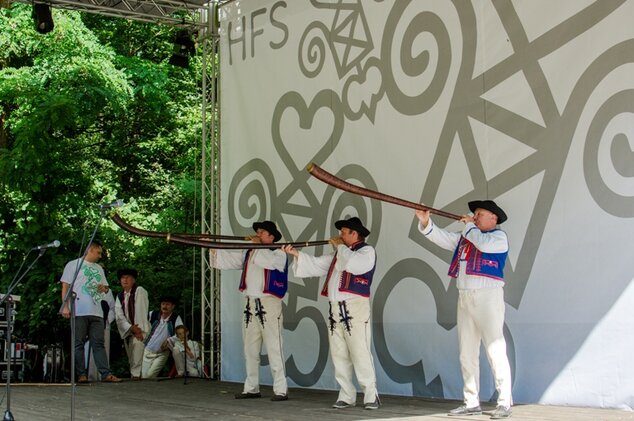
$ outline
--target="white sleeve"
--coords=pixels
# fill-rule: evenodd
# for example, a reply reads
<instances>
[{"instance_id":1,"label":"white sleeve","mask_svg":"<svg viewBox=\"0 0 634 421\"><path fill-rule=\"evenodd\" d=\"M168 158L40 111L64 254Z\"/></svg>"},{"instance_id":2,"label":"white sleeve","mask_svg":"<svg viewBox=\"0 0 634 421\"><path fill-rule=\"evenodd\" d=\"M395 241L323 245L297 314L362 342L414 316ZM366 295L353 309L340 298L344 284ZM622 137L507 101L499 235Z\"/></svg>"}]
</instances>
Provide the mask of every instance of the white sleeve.
<instances>
[{"instance_id":1,"label":"white sleeve","mask_svg":"<svg viewBox=\"0 0 634 421\"><path fill-rule=\"evenodd\" d=\"M286 253L279 249L272 250L266 249L259 249L254 251L253 263L262 268L272 270L284 271L286 264Z\"/></svg>"},{"instance_id":2,"label":"white sleeve","mask_svg":"<svg viewBox=\"0 0 634 421\"><path fill-rule=\"evenodd\" d=\"M117 328L122 339L124 339L131 334L129 330L132 326L127 320L124 313L120 299L116 299L115 304L115 317Z\"/></svg>"},{"instance_id":3,"label":"white sleeve","mask_svg":"<svg viewBox=\"0 0 634 421\"><path fill-rule=\"evenodd\" d=\"M505 232L500 229L488 232L483 232L472 223L467 223L463 231L463 236L472 243L473 243L476 248L482 252L489 253L502 253L508 251L508 239Z\"/></svg>"},{"instance_id":4,"label":"white sleeve","mask_svg":"<svg viewBox=\"0 0 634 421\"><path fill-rule=\"evenodd\" d=\"M211 264L214 268L223 270L230 269L242 269L243 267L246 250L241 250L237 251L233 250L215 249L211 249Z\"/></svg>"},{"instance_id":5,"label":"white sleeve","mask_svg":"<svg viewBox=\"0 0 634 421\"><path fill-rule=\"evenodd\" d=\"M369 272L374 267L376 260L376 253L374 248L370 246L365 246L355 251L344 245L338 245L337 260L335 266L338 271L345 271L355 275L363 274Z\"/></svg>"},{"instance_id":6,"label":"white sleeve","mask_svg":"<svg viewBox=\"0 0 634 421\"><path fill-rule=\"evenodd\" d=\"M137 287L136 295L135 300L135 319L136 324L140 327L144 334L148 334L151 329L149 318L144 316L149 313L149 300L147 290L141 287Z\"/></svg>"},{"instance_id":7,"label":"white sleeve","mask_svg":"<svg viewBox=\"0 0 634 421\"><path fill-rule=\"evenodd\" d=\"M298 257L295 258L292 266L294 275L299 278L319 276L326 275L334 256L333 254L319 256L319 257L312 256L300 251Z\"/></svg>"},{"instance_id":8,"label":"white sleeve","mask_svg":"<svg viewBox=\"0 0 634 421\"><path fill-rule=\"evenodd\" d=\"M78 266L80 260L74 260L69 262L65 265L63 273L61 278L61 282L68 284L71 284L75 275L77 271L77 264Z\"/></svg>"},{"instance_id":9,"label":"white sleeve","mask_svg":"<svg viewBox=\"0 0 634 421\"><path fill-rule=\"evenodd\" d=\"M431 219L430 220L426 227L422 227L422 225L419 221L418 227L419 231L428 239L442 248L453 251L457 247L462 234L450 232L435 225Z\"/></svg>"}]
</instances>

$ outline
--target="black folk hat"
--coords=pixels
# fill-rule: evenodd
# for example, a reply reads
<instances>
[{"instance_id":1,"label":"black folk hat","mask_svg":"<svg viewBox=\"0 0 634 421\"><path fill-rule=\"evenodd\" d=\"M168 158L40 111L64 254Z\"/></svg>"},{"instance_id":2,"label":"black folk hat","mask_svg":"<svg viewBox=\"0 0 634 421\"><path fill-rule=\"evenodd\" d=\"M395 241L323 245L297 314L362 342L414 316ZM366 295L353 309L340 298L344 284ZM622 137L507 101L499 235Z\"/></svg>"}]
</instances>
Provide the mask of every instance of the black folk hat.
<instances>
[{"instance_id":1,"label":"black folk hat","mask_svg":"<svg viewBox=\"0 0 634 421\"><path fill-rule=\"evenodd\" d=\"M257 232L258 229L262 229L267 231L270 234L274 236L274 240L272 241L276 242L280 240L282 236L280 232L278 230L274 222L270 221L263 221L261 222L256 222L252 224L253 230Z\"/></svg>"},{"instance_id":2,"label":"black folk hat","mask_svg":"<svg viewBox=\"0 0 634 421\"><path fill-rule=\"evenodd\" d=\"M119 269L117 272L117 279L119 279L120 280L123 276L128 275L132 276L135 280L138 278L138 273L136 269L128 268L124 268L126 269Z\"/></svg>"},{"instance_id":3,"label":"black folk hat","mask_svg":"<svg viewBox=\"0 0 634 421\"><path fill-rule=\"evenodd\" d=\"M353 217L346 220L340 220L335 223L335 227L339 230L344 227L358 232L361 236L366 237L370 234L370 231L364 227L361 221L358 217Z\"/></svg>"},{"instance_id":4,"label":"black folk hat","mask_svg":"<svg viewBox=\"0 0 634 421\"><path fill-rule=\"evenodd\" d=\"M495 214L498 219L497 223L500 224L504 222L508 219L506 214L494 201L490 200L478 200L474 201L468 202L468 206L471 211L474 212L479 208L487 210Z\"/></svg>"},{"instance_id":5,"label":"black folk hat","mask_svg":"<svg viewBox=\"0 0 634 421\"><path fill-rule=\"evenodd\" d=\"M172 303L170 304L176 305L178 304L178 300L173 296L167 295L165 295L160 297L160 303L167 302Z\"/></svg>"}]
</instances>

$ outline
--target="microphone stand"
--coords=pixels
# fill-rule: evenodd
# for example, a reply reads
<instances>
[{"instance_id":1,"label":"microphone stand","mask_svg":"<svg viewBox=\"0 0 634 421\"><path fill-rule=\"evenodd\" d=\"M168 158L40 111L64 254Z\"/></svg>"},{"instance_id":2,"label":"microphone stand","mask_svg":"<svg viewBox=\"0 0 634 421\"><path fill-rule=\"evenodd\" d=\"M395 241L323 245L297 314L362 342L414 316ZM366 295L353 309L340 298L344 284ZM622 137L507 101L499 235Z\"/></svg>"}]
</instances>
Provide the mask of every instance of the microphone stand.
<instances>
[{"instance_id":1,"label":"microphone stand","mask_svg":"<svg viewBox=\"0 0 634 421\"><path fill-rule=\"evenodd\" d=\"M183 351L184 357L184 385L186 385L187 384L188 370L187 352L188 348L188 344L187 333L185 333L184 340L184 353Z\"/></svg>"},{"instance_id":2,"label":"microphone stand","mask_svg":"<svg viewBox=\"0 0 634 421\"><path fill-rule=\"evenodd\" d=\"M38 255L22 274L18 277L26 259L32 250L29 250L16 274L10 284L5 295L4 295L0 301L0 305L6 302L7 331L6 346L6 352L8 356L6 390L7 402L6 409L4 414L3 421L14 421L14 418L10 408L10 385L12 373L11 366L11 362L12 342L11 344L12 330L13 302L13 297L10 295L15 287L17 286L43 254L46 252L46 248L42 248Z\"/></svg>"},{"instance_id":3,"label":"microphone stand","mask_svg":"<svg viewBox=\"0 0 634 421\"><path fill-rule=\"evenodd\" d=\"M75 378L75 341L76 337L75 332L75 306L76 294L74 291L74 286L81 268L85 259L86 252L91 246L98 230L104 217L108 207L100 205L100 216L92 234L85 248L77 265L72 281L64 298L59 311L61 315L66 304L69 303L70 309L71 339L71 415L71 421L74 421L75 417L76 385Z\"/></svg>"}]
</instances>

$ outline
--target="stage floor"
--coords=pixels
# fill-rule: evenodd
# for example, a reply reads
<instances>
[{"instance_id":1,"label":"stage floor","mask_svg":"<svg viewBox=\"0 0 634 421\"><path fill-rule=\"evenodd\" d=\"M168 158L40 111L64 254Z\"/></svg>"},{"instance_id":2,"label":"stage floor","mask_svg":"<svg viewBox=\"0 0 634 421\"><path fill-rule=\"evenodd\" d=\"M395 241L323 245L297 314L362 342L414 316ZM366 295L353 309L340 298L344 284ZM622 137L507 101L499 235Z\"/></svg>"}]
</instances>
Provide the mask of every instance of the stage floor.
<instances>
[{"instance_id":1,"label":"stage floor","mask_svg":"<svg viewBox=\"0 0 634 421\"><path fill-rule=\"evenodd\" d=\"M161 381L151 380L137 382L127 381L117 384L94 383L76 386L74 420L158 420L271 421L333 421L372 420L425 421L445 419L478 421L490 419L487 412L493 410L493 405L483 405L484 415L465 417L447 417L446 412L460 404L454 401L388 396L382 396L382 407L376 411L364 410L362 406L341 410L331 409L337 395L335 391L322 391L296 388L289 391L289 400L282 402L270 402L271 387L262 387L262 398L250 400L235 400L233 396L242 390L242 384L195 379L189 379L186 385L182 378ZM15 421L32 421L71 420L71 385L50 384L34 385L16 383L10 387L10 409ZM634 420L634 413L625 411L600 409L517 404L513 409L512 420L519 421L597 421ZM4 391L0 409L4 414L7 408L6 387L2 387Z\"/></svg>"}]
</instances>

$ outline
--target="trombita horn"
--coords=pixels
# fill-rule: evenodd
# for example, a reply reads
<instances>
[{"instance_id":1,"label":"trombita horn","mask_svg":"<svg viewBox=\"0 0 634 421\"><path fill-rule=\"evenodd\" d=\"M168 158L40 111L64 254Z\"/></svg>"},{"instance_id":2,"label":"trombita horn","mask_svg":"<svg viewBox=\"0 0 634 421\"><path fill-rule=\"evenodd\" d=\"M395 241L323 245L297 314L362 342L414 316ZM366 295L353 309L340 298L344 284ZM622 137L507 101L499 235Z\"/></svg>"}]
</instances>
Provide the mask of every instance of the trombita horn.
<instances>
[{"instance_id":1,"label":"trombita horn","mask_svg":"<svg viewBox=\"0 0 634 421\"><path fill-rule=\"evenodd\" d=\"M434 214L456 220L460 220L462 216L436 209L423 205L378 192L362 187L355 185L343 180L324 170L314 163L308 165L307 170L312 176L323 182L341 190L359 195L418 210L422 210L429 211Z\"/></svg>"},{"instance_id":2,"label":"trombita horn","mask_svg":"<svg viewBox=\"0 0 634 421\"><path fill-rule=\"evenodd\" d=\"M265 244L245 242L228 242L216 241L216 239L228 238L249 241L251 237L218 236L202 234L190 234L174 233L144 230L130 225L123 220L116 212L111 218L120 228L135 235L156 238L163 238L168 242L205 248L222 249L267 249L280 247L286 245L291 245L298 248L304 247L324 245L329 243L329 240Z\"/></svg>"}]
</instances>

